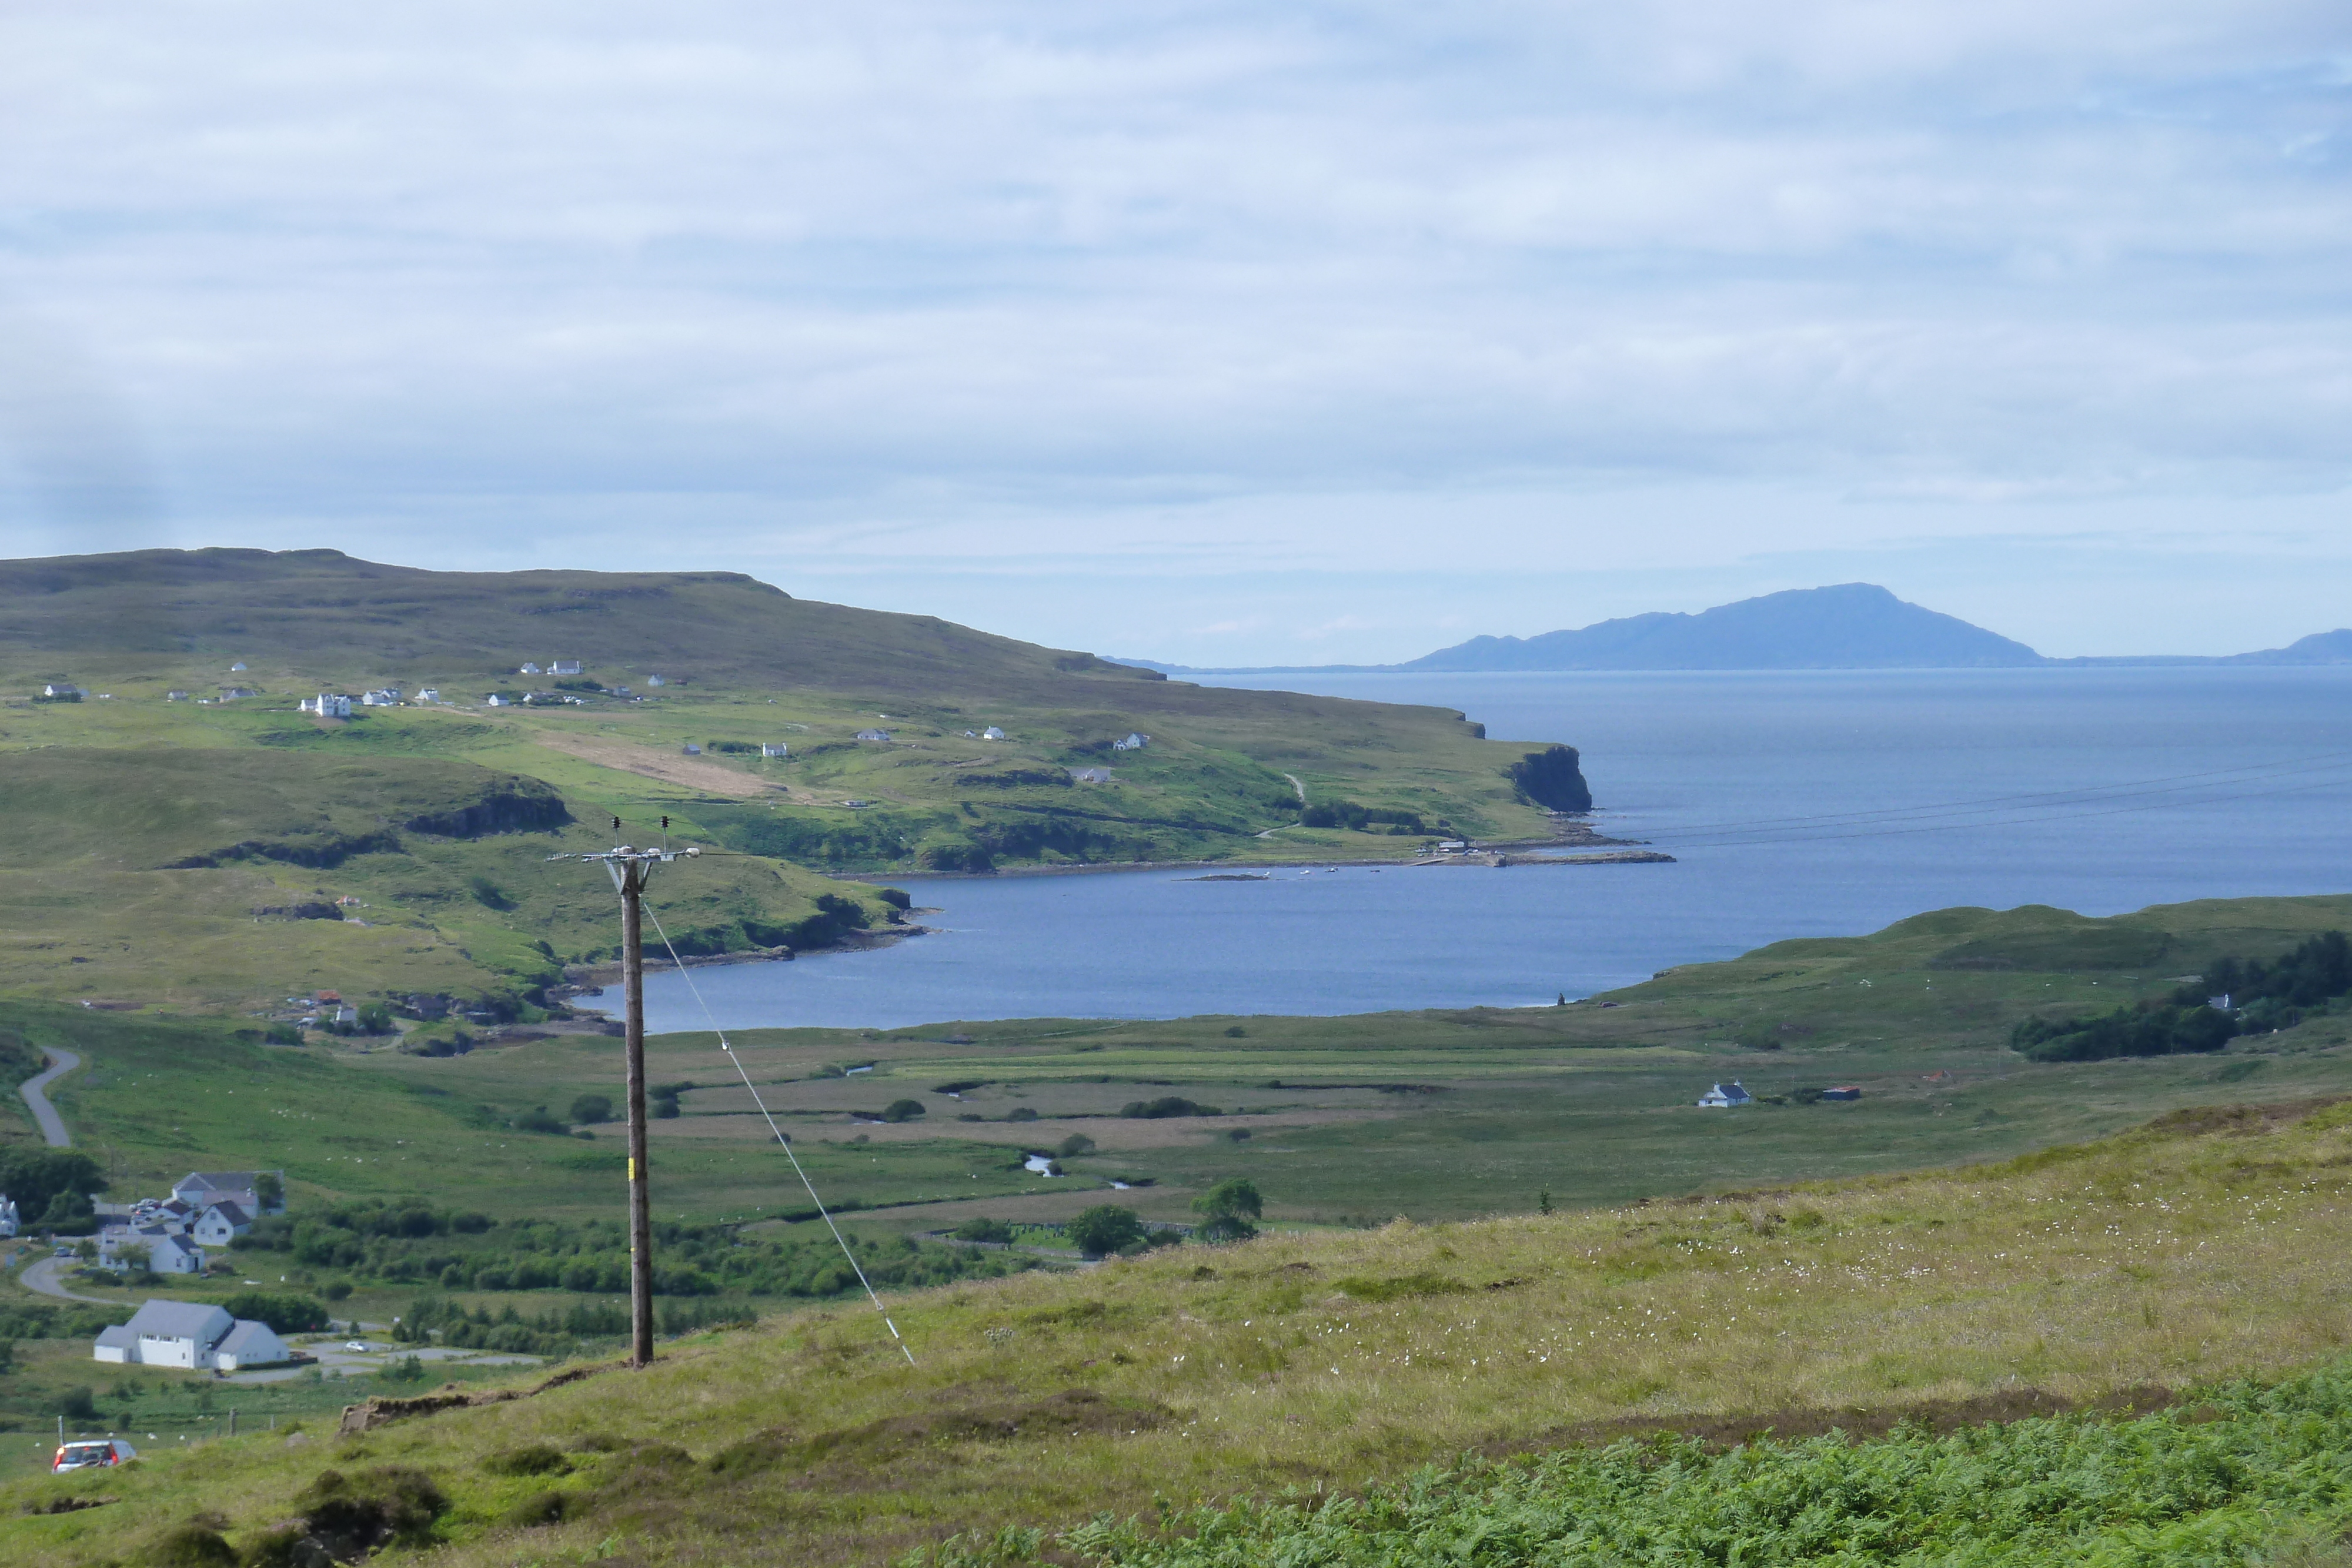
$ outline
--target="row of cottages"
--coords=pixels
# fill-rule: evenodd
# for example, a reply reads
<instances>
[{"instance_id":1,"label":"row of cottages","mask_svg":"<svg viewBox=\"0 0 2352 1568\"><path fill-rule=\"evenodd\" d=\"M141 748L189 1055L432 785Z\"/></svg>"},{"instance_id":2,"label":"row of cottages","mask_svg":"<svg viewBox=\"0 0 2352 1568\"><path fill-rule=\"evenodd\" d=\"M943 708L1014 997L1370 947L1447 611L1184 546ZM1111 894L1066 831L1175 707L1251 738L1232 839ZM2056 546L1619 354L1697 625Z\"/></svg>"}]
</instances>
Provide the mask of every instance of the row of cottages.
<instances>
[{"instance_id":1,"label":"row of cottages","mask_svg":"<svg viewBox=\"0 0 2352 1568\"><path fill-rule=\"evenodd\" d=\"M296 1354L272 1329L258 1321L236 1319L220 1306L152 1299L142 1305L128 1322L100 1331L93 1346L97 1362L227 1372L288 1364Z\"/></svg>"},{"instance_id":2,"label":"row of cottages","mask_svg":"<svg viewBox=\"0 0 2352 1568\"><path fill-rule=\"evenodd\" d=\"M543 668L536 663L526 662L520 666L518 673L526 675L550 674L559 676L578 676L584 671L583 662L577 659L553 659Z\"/></svg>"},{"instance_id":3,"label":"row of cottages","mask_svg":"<svg viewBox=\"0 0 2352 1568\"><path fill-rule=\"evenodd\" d=\"M854 737L856 741L868 742L887 742L893 739L892 732L875 728L858 730Z\"/></svg>"},{"instance_id":4,"label":"row of cottages","mask_svg":"<svg viewBox=\"0 0 2352 1568\"><path fill-rule=\"evenodd\" d=\"M983 730L976 732L969 729L963 732L964 737L981 739L986 741L1002 741L1007 738L1005 733L1000 727L989 726Z\"/></svg>"}]
</instances>

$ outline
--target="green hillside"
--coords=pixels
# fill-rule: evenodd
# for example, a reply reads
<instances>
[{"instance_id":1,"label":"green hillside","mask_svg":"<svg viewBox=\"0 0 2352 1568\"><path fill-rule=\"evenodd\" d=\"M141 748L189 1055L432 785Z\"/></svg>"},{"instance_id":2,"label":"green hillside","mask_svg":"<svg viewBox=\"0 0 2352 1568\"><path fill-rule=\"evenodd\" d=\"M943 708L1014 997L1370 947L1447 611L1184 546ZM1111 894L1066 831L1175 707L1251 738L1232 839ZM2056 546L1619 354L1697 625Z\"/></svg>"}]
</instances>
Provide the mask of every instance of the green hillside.
<instances>
[{"instance_id":1,"label":"green hillside","mask_svg":"<svg viewBox=\"0 0 2352 1568\"><path fill-rule=\"evenodd\" d=\"M921 1548L950 1563L1532 1562L1543 1540L1653 1547L1616 1560L1892 1563L1930 1561L2248 1562L2326 1544L2352 1515L2340 1300L2352 1282L2352 1113L2312 1103L2179 1114L2121 1137L1993 1166L1576 1213L1183 1248L1090 1272L961 1282L894 1301L912 1366L869 1311L814 1310L669 1343L650 1372L598 1371L509 1401L411 1416L346 1437L323 1421L185 1446L163 1438L128 1469L6 1486L0 1554L26 1564L287 1560L295 1539L367 1518L448 1568L525 1562L880 1563ZM1802 1440L1831 1428L1888 1435L1859 1448ZM2287 1377L2315 1364L2321 1375L2274 1388L2222 1382ZM2098 1412L2179 1410L2111 1425ZM40 1513L60 1497L100 1505ZM1550 1455L1496 1469L1481 1458Z\"/></svg>"},{"instance_id":2,"label":"green hillside","mask_svg":"<svg viewBox=\"0 0 2352 1568\"><path fill-rule=\"evenodd\" d=\"M1451 710L1203 687L929 619L810 602L733 573L442 573L361 562L332 551L163 550L0 563L0 806L40 828L1 853L53 875L0 937L0 988L217 1005L320 982L319 934L235 933L223 921L321 891L370 899L378 875L415 883L403 897L496 977L600 945L530 889L525 851L618 815L639 835L669 816L675 836L820 872L984 871L1000 866L1172 860L1403 859L1444 834L1506 840L1553 835L1552 810L1590 804L1573 751L1493 742ZM785 868L755 885L699 871L716 903L688 915L720 948L769 945L817 915L818 883ZM466 983L444 952L369 937L342 990L447 990ZM297 711L305 696L392 687L404 701L324 718ZM478 878L518 891L492 917L446 896ZM221 981L194 988L127 934L136 928ZM369 862L371 841L401 840L399 864ZM829 896L873 915L872 894L841 888ZM521 674L577 659L578 674ZM299 886L292 865L334 873Z\"/></svg>"},{"instance_id":3,"label":"green hillside","mask_svg":"<svg viewBox=\"0 0 2352 1568\"><path fill-rule=\"evenodd\" d=\"M563 797L542 780L445 757L217 747L133 749L118 747L0 751L0 810L16 829L0 852L20 892L0 908L0 988L22 996L89 998L182 1009L261 1005L324 987L355 999L420 993L488 1001L505 1016L542 1003L568 964L608 958L615 944L615 900L595 868L548 861L552 852L611 847L604 823L576 821ZM887 929L898 916L891 895L768 861L719 857L664 882L663 918L687 951L824 946L850 931Z\"/></svg>"}]
</instances>

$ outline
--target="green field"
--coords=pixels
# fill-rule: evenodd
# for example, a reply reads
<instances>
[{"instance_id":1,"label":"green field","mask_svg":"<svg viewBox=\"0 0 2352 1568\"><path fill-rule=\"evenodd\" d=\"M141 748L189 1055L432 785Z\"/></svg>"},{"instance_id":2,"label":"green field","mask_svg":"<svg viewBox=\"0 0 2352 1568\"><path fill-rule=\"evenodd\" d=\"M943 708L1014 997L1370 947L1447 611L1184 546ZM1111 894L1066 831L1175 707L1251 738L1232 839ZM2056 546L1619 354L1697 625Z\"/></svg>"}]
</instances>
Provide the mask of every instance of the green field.
<instances>
[{"instance_id":1,"label":"green field","mask_svg":"<svg viewBox=\"0 0 2352 1568\"><path fill-rule=\"evenodd\" d=\"M2212 1054L2048 1065L2026 1061L2006 1043L2016 1021L2160 995L2220 956L2273 957L2313 932L2352 925L2352 898L2206 901L2095 922L2046 909L1939 912L1853 940L1787 942L1567 1007L1298 1018L993 1021L892 1030L751 1030L734 1039L740 1057L829 1199L861 1207L856 1225L875 1235L943 1228L972 1216L1053 1222L1099 1198L1116 1179L1147 1218L1183 1221L1192 1195L1226 1176L1251 1177L1282 1224L1344 1227L1534 1211L1545 1197L1563 1207L2009 1155L2112 1132L2168 1109L2226 1098L2283 1099L2352 1087L2352 1015L2332 1010ZM560 1119L581 1093L619 1094L620 1043L605 1034L560 1034L440 1059L336 1043L289 1048L238 1038L233 1025L18 1002L0 1019L31 1042L66 1044L89 1061L54 1097L127 1191L153 1191L190 1168L283 1167L302 1202L425 1195L449 1206L583 1220L613 1213L622 1198L618 1140L516 1130L535 1108ZM713 1036L677 1034L648 1042L650 1080L681 1085L678 1116L652 1123L656 1199L662 1214L698 1221L772 1221L808 1204ZM1738 1079L1762 1098L1852 1083L1861 1100L1702 1111L1693 1103L1712 1082ZM1030 1151L1057 1152L1073 1136L1092 1142L1054 1178L1020 1168ZM1123 1108L1171 1096L1218 1113L1140 1119ZM889 1124L859 1120L903 1098L921 1103L921 1117Z\"/></svg>"}]
</instances>

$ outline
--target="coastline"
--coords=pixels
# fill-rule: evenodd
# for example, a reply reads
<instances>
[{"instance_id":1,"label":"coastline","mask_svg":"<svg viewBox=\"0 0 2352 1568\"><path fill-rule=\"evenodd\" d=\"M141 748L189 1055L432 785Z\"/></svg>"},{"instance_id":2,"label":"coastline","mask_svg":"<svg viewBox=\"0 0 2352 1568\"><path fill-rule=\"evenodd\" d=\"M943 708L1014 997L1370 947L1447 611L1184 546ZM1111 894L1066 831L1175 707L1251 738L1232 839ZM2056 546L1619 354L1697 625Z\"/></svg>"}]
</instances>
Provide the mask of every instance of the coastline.
<instances>
[{"instance_id":1,"label":"coastline","mask_svg":"<svg viewBox=\"0 0 2352 1568\"><path fill-rule=\"evenodd\" d=\"M1139 861L1006 866L983 872L917 870L899 872L846 872L827 873L835 879L882 886L914 881L953 881L1167 871L1204 870L1238 873L1317 867L1406 869L1449 864L1496 865L1495 855L1511 857L1507 863L1653 863L1671 862L1674 857L1649 853L1573 858L1524 853L1541 850L1640 850L1647 841L1610 837L1582 822L1569 822L1551 838L1472 843L1468 850L1446 854L1418 853L1403 858L1370 858L1320 855L1273 860L1201 860Z\"/></svg>"},{"instance_id":2,"label":"coastline","mask_svg":"<svg viewBox=\"0 0 2352 1568\"><path fill-rule=\"evenodd\" d=\"M936 934L936 928L908 923L876 931L853 931L833 944L796 949L788 946L759 947L712 955L685 955L675 963L666 955L648 954L643 962L646 973L666 972L683 967L702 967L764 962L782 962L818 954L877 950L915 936ZM563 987L550 988L551 998L560 988L567 1004L574 997L594 993L623 978L623 967L616 959L594 964L566 966Z\"/></svg>"}]
</instances>

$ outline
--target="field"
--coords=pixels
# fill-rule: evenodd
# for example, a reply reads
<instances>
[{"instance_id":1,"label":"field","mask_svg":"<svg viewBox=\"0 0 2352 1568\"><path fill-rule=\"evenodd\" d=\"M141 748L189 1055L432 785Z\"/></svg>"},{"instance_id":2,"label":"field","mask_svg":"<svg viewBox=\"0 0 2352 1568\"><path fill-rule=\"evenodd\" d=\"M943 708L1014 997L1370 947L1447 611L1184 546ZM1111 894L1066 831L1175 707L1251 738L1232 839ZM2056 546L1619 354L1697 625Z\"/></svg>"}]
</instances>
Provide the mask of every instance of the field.
<instances>
[{"instance_id":1,"label":"field","mask_svg":"<svg viewBox=\"0 0 2352 1568\"><path fill-rule=\"evenodd\" d=\"M511 1403L408 1419L352 1437L244 1436L104 1476L14 1483L9 1505L67 1494L125 1505L0 1521L0 1550L14 1563L134 1561L184 1521L250 1545L329 1468L366 1486L382 1466L420 1469L447 1502L426 1530L441 1562L877 1563L958 1536L1003 1561L1100 1515L1137 1525L1065 1538L1058 1560L1263 1562L1247 1542L1298 1539L1316 1525L1258 1511L1222 1524L1189 1510L1244 1494L1355 1498L1469 1455L1465 1475L1408 1495L1433 1528L1490 1532L1499 1489L1519 1488L1508 1516L1575 1522L1602 1479L1629 1495L1625 1522L1682 1540L1695 1530L1741 1560L1781 1561L1777 1540L1809 1496L1857 1520L1849 1561L1895 1561L1906 1541L2018 1540L2075 1561L2102 1539L2137 1563L2207 1562L2327 1540L2344 1517L2337 1385L2323 1382L2274 1396L2214 1389L2228 1377L2281 1377L2345 1354L2341 1298L2352 1282L2352 1107L2304 1105L2184 1113L2110 1140L1972 1168L1550 1215L1268 1239L1117 1262L1083 1277L1034 1274L901 1297L891 1309L917 1359L910 1367L868 1312L810 1311L672 1343L648 1373L611 1372ZM1937 1426L2096 1406L2149 1408L2203 1400L2203 1415L2103 1429L2061 1420L1936 1442L1900 1430L1877 1447L1751 1448L1727 1471L1704 1451L1580 1460L1578 1447L1658 1430L1732 1441L1760 1432L1884 1431L1908 1415ZM1357 1535L1373 1561L1400 1512L1376 1500ZM1559 1452L1531 1471L1482 1472L1475 1456ZM1233 1551L1192 1550L1160 1535L1222 1529ZM1986 1509L1958 1508L1949 1477L1973 1472ZM2007 1453L2011 1462L1969 1471L1967 1456Z\"/></svg>"},{"instance_id":2,"label":"field","mask_svg":"<svg viewBox=\"0 0 2352 1568\"><path fill-rule=\"evenodd\" d=\"M1348 1228L1515 1213L1991 1158L2105 1134L2180 1105L2352 1091L2352 1016L2331 1011L2214 1054L2080 1063L2031 1063L2007 1047L2009 1029L2023 1017L2095 1010L2162 990L2221 956L2274 956L2313 932L2352 925L2352 898L2208 902L2095 922L2049 910L1938 912L1853 940L1784 943L1568 1007L1288 1019L997 1021L910 1030L747 1031L733 1043L828 1200L857 1209L856 1227L873 1236L941 1229L973 1216L1052 1223L1109 1194L1152 1220L1186 1221L1192 1197L1226 1176L1253 1179L1281 1225ZM583 1138L517 1127L535 1109L562 1122L579 1094L619 1095L619 1042L601 1034L560 1034L440 1059L338 1043L284 1048L240 1038L230 1024L15 1002L0 1023L88 1058L53 1095L125 1192L155 1192L190 1168L285 1167L298 1204L417 1195L497 1216L610 1217L620 1199L621 1151L609 1127ZM648 1042L651 1081L678 1085L679 1115L652 1124L656 1201L665 1217L805 1230L808 1202L712 1036L677 1034ZM1696 1107L1702 1090L1737 1078L1767 1101L1729 1114ZM1852 1103L1797 1103L1798 1092L1837 1083L1863 1091ZM1193 1113L1145 1117L1123 1110L1171 1098ZM922 1115L893 1124L873 1119L899 1099L919 1103ZM1060 1155L1062 1177L1022 1169L1033 1151Z\"/></svg>"}]
</instances>

